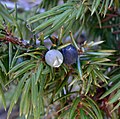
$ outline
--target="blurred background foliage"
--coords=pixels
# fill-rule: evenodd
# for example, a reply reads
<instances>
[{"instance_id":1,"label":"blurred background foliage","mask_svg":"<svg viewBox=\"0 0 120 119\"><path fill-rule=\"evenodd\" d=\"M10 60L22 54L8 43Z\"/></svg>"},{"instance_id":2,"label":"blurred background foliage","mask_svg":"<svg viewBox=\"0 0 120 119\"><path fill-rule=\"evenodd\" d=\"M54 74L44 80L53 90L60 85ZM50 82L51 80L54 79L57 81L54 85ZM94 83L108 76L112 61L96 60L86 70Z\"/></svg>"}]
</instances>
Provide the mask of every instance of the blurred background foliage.
<instances>
[{"instance_id":1,"label":"blurred background foliage","mask_svg":"<svg viewBox=\"0 0 120 119\"><path fill-rule=\"evenodd\" d=\"M120 61L120 5L119 0L53 0L11 0L13 1L5 0L0 2L0 92L1 100L0 105L1 109L0 113L1 115L0 119L11 118L11 119L15 118L22 119L26 118L31 119L52 119L50 118L65 119L120 119L120 66L119 68ZM73 44L76 48L79 55L76 63L69 66L64 63L58 68L51 67L46 64L44 56L49 49L56 49L60 50L71 44ZM2 110L2 106L6 110L7 116L2 114L6 112Z\"/></svg>"}]
</instances>

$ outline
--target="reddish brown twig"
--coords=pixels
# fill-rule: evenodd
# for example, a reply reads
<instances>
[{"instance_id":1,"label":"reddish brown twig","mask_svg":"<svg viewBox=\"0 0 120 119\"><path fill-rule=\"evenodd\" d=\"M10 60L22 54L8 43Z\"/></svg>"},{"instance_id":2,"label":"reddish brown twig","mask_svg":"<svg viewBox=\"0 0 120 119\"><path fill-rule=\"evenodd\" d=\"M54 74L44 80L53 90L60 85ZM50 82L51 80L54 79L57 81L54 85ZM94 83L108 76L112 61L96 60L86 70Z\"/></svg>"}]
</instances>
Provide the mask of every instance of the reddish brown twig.
<instances>
[{"instance_id":1,"label":"reddish brown twig","mask_svg":"<svg viewBox=\"0 0 120 119\"><path fill-rule=\"evenodd\" d=\"M110 28L118 26L120 26L120 23L116 24L108 25L104 26L100 27L101 26L96 26L96 28L101 28L102 29L106 28Z\"/></svg>"},{"instance_id":2,"label":"reddish brown twig","mask_svg":"<svg viewBox=\"0 0 120 119\"><path fill-rule=\"evenodd\" d=\"M30 45L24 43L19 39L17 37L13 37L15 36L13 35L11 30L9 29L8 31L8 27L4 24L4 29L1 29L1 33L5 36L1 38L0 37L0 41L7 43L11 42L12 43L17 45L21 45L19 46L26 48L30 47Z\"/></svg>"},{"instance_id":3,"label":"reddish brown twig","mask_svg":"<svg viewBox=\"0 0 120 119\"><path fill-rule=\"evenodd\" d=\"M118 17L118 14L106 14L106 16L113 17Z\"/></svg>"},{"instance_id":4,"label":"reddish brown twig","mask_svg":"<svg viewBox=\"0 0 120 119\"><path fill-rule=\"evenodd\" d=\"M101 20L101 23L103 23L111 19L112 17L113 19L113 16L109 16Z\"/></svg>"},{"instance_id":5,"label":"reddish brown twig","mask_svg":"<svg viewBox=\"0 0 120 119\"><path fill-rule=\"evenodd\" d=\"M120 30L112 32L114 34L120 34Z\"/></svg>"},{"instance_id":6,"label":"reddish brown twig","mask_svg":"<svg viewBox=\"0 0 120 119\"><path fill-rule=\"evenodd\" d=\"M7 36L9 35L6 36L2 38L0 38L0 41L7 42L7 43L10 42L14 44L19 45L23 47L28 48L30 46L25 44L22 42L22 41L15 37L11 36Z\"/></svg>"}]
</instances>

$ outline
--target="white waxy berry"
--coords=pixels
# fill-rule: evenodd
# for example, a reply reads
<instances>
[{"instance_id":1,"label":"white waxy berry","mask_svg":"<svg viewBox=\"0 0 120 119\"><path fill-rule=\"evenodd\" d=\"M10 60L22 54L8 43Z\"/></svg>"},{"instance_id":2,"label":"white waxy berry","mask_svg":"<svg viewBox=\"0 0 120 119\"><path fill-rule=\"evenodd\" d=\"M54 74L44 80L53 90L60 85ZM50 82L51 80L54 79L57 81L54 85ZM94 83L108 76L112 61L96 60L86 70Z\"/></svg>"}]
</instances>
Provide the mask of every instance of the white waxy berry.
<instances>
[{"instance_id":1,"label":"white waxy berry","mask_svg":"<svg viewBox=\"0 0 120 119\"><path fill-rule=\"evenodd\" d=\"M49 50L45 55L45 59L46 63L52 67L59 67L63 62L63 56L61 52L57 50L53 49L51 50Z\"/></svg>"}]
</instances>

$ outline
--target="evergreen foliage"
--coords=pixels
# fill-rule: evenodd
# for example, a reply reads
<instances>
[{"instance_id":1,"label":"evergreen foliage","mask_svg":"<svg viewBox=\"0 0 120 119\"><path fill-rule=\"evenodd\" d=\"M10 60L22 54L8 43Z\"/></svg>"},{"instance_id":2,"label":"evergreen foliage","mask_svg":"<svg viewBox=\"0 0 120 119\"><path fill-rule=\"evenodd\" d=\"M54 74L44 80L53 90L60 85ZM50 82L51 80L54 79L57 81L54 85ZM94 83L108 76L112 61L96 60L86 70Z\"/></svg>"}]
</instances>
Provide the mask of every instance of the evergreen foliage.
<instances>
[{"instance_id":1,"label":"evergreen foliage","mask_svg":"<svg viewBox=\"0 0 120 119\"><path fill-rule=\"evenodd\" d=\"M19 115L21 119L27 118L28 119L42 119L51 112L57 111L54 116L59 119L110 119L120 119L120 66L119 68L120 61L120 4L119 0L65 0L60 4L61 0L42 0L42 2L37 6L28 11L24 10L21 13L18 9L16 3L13 9L6 8L6 6L0 3L0 92L1 100L5 109L9 106L7 119L8 119L16 103L19 104ZM50 49L55 49L60 51L71 44L77 49L78 53L77 62L71 65L68 65L64 63L58 68L50 67L45 61L45 55L49 48L45 44L45 39L53 41ZM11 98L10 105L6 103L7 94L15 85L15 90L14 90ZM69 42L63 42L68 38L72 40ZM40 9L44 8L45 12L41 13ZM84 31L86 36L82 35ZM81 38L85 39L83 42Z\"/></svg>"}]
</instances>

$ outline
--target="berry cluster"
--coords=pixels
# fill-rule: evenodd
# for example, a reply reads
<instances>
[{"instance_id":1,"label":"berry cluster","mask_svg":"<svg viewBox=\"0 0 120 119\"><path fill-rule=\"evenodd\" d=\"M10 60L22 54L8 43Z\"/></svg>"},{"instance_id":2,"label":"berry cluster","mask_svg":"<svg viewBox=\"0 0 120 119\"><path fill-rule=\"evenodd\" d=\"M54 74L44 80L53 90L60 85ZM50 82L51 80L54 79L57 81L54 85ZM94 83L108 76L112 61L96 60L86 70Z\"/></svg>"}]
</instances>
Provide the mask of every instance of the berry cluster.
<instances>
[{"instance_id":1,"label":"berry cluster","mask_svg":"<svg viewBox=\"0 0 120 119\"><path fill-rule=\"evenodd\" d=\"M76 48L72 45L69 45L65 47L66 48L61 49L61 51L53 49L48 51L45 55L45 59L46 63L52 67L59 67L63 62L68 65L72 65L72 64L76 63L78 57L78 53Z\"/></svg>"}]
</instances>

